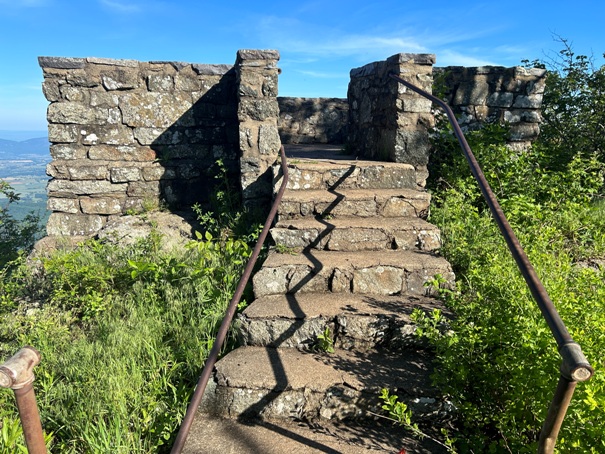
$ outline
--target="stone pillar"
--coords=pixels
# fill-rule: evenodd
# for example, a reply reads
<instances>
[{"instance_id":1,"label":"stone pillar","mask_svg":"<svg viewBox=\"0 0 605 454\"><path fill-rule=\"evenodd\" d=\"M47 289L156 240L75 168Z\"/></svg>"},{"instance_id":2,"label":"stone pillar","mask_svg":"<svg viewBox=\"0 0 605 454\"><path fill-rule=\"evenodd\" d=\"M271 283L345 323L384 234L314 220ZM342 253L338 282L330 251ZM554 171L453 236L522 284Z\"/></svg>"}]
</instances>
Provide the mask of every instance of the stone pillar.
<instances>
[{"instance_id":1,"label":"stone pillar","mask_svg":"<svg viewBox=\"0 0 605 454\"><path fill-rule=\"evenodd\" d=\"M431 93L432 89L432 66L436 60L433 54L402 54L393 55L385 61L376 62L351 70L348 97L350 110L349 119L349 147L362 158L413 164L420 170L426 168L430 149L428 132L434 123L430 101L408 90L388 76L392 73Z\"/></svg>"},{"instance_id":2,"label":"stone pillar","mask_svg":"<svg viewBox=\"0 0 605 454\"><path fill-rule=\"evenodd\" d=\"M235 67L237 74L238 107L241 185L244 206L266 208L272 197L271 167L278 157L281 144L278 131L279 108L277 100L279 71L277 64L280 54L274 50L238 50Z\"/></svg>"}]
</instances>

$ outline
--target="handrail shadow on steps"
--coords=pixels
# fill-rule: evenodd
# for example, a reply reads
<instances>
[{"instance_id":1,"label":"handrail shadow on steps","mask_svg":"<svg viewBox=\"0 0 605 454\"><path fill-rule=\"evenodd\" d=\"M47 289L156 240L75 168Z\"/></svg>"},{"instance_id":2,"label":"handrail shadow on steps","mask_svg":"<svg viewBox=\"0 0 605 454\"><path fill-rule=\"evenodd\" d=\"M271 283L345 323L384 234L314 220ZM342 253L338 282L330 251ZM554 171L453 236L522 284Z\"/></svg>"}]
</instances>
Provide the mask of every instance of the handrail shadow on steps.
<instances>
[{"instance_id":1,"label":"handrail shadow on steps","mask_svg":"<svg viewBox=\"0 0 605 454\"><path fill-rule=\"evenodd\" d=\"M590 365L583 353L581 347L573 340L508 222L480 167L476 160L450 107L444 101L421 89L394 74L389 74L390 77L416 93L430 100L441 107L445 112L457 138L461 148L470 166L472 174L478 183L482 193L517 265L522 274L531 293L548 325L557 344L559 352L562 358L559 381L541 431L538 447L538 454L553 454L560 428L573 395L577 382L586 381L592 377L594 370Z\"/></svg>"},{"instance_id":2,"label":"handrail shadow on steps","mask_svg":"<svg viewBox=\"0 0 605 454\"><path fill-rule=\"evenodd\" d=\"M226 310L225 315L210 353L205 363L195 389L170 454L180 454L183 448L198 408L200 404L213 369L226 338L228 331L244 290L250 278L253 269L276 214L288 181L288 171L285 152L282 144L280 150L281 166L283 178L280 188L274 200L269 214L255 246L233 296Z\"/></svg>"}]
</instances>

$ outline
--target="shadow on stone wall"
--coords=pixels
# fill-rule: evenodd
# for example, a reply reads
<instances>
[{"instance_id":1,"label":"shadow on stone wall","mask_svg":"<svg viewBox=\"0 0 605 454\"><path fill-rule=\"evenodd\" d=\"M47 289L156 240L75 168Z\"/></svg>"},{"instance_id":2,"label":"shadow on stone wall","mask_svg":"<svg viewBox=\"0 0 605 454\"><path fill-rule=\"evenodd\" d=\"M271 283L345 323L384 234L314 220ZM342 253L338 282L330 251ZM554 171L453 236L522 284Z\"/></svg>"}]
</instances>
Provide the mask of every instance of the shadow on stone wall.
<instances>
[{"instance_id":1,"label":"shadow on stone wall","mask_svg":"<svg viewBox=\"0 0 605 454\"><path fill-rule=\"evenodd\" d=\"M236 183L239 176L237 97L235 82L235 69L230 69L194 103L192 107L155 139L150 146L156 152L156 158L162 169L159 185L160 198L170 209L177 210L190 209L196 202L206 207L218 181L215 177L219 171L217 161L221 160L227 171L229 181Z\"/></svg>"}]
</instances>

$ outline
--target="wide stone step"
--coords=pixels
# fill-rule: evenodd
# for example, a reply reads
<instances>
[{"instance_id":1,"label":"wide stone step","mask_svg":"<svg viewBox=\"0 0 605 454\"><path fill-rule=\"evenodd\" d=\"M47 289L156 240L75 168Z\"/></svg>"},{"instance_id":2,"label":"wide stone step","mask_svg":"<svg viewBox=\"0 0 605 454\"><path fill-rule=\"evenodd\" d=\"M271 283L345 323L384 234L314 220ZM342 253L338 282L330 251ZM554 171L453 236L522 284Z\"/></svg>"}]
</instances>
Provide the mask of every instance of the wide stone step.
<instances>
[{"instance_id":1,"label":"wide stone step","mask_svg":"<svg viewBox=\"0 0 605 454\"><path fill-rule=\"evenodd\" d=\"M289 173L288 188L292 190L343 189L389 189L402 188L417 189L418 185L416 169L410 164L353 160L349 161L290 159L288 163ZM278 180L281 168L278 164L272 169ZM282 182L276 181L276 189Z\"/></svg>"},{"instance_id":2,"label":"wide stone step","mask_svg":"<svg viewBox=\"0 0 605 454\"><path fill-rule=\"evenodd\" d=\"M282 454L286 453L305 454L327 453L332 454L374 454L397 453L404 449L409 453L420 454L438 454L447 452L445 448L428 438L420 440L411 437L406 430L387 421L373 421L357 423L324 423L320 425L284 420L264 420L254 421L215 417L198 413L195 418L188 438L183 450L183 454Z\"/></svg>"},{"instance_id":3,"label":"wide stone step","mask_svg":"<svg viewBox=\"0 0 605 454\"><path fill-rule=\"evenodd\" d=\"M424 286L425 282L440 274L448 283L454 284L454 276L450 264L444 259L429 253L400 250L352 252L306 250L296 254L270 252L262 267L254 276L253 283L255 299L266 295L305 292L325 292L388 295L426 295L431 293L431 289Z\"/></svg>"},{"instance_id":4,"label":"wide stone step","mask_svg":"<svg viewBox=\"0 0 605 454\"><path fill-rule=\"evenodd\" d=\"M295 191L289 190L285 192L278 210L277 217L278 221L306 216L329 218L336 216L383 217L407 217L411 216L425 218L428 214L430 199L430 193L409 189L378 189L374 190L360 189L332 190L334 191L318 190Z\"/></svg>"},{"instance_id":5,"label":"wide stone step","mask_svg":"<svg viewBox=\"0 0 605 454\"><path fill-rule=\"evenodd\" d=\"M413 347L418 348L423 344L415 334L416 327L410 316L416 308L428 313L436 309L448 313L442 302L433 298L418 296L390 296L362 295L335 293L299 293L286 295L270 295L255 300L239 317L239 331L240 343L244 345L305 348L311 351L317 348L318 337L328 329L335 347L349 350L364 351L378 347L393 350Z\"/></svg>"},{"instance_id":6,"label":"wide stone step","mask_svg":"<svg viewBox=\"0 0 605 454\"><path fill-rule=\"evenodd\" d=\"M400 400L406 403L412 411L416 420L441 420L449 416L449 405L430 384L431 360L425 352L408 350L401 352L373 351L361 353L337 349L331 354L319 354L304 352L290 348L269 348L248 346L236 349L216 363L214 379L210 381L202 403L202 411L212 415L234 418L239 417L259 417L267 419L293 418L306 421L356 419L372 417L369 412L382 414L379 396L381 389L386 388L399 396Z\"/></svg>"},{"instance_id":7,"label":"wide stone step","mask_svg":"<svg viewBox=\"0 0 605 454\"><path fill-rule=\"evenodd\" d=\"M293 248L297 249L310 248L339 251L347 251L393 249L432 251L439 249L441 245L440 231L437 227L419 218L414 217L398 218L382 218L378 219L351 217L337 217L330 219L309 217L305 218L281 221L270 231L275 244L283 248Z\"/></svg>"}]
</instances>

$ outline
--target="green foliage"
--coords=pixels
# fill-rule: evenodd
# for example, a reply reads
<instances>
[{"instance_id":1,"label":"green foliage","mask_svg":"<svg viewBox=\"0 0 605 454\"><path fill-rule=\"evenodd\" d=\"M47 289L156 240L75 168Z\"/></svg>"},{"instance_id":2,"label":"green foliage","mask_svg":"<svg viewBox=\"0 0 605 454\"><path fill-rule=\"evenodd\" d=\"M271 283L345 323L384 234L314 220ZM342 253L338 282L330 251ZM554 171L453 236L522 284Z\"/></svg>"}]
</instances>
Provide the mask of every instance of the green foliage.
<instances>
[{"instance_id":1,"label":"green foliage","mask_svg":"<svg viewBox=\"0 0 605 454\"><path fill-rule=\"evenodd\" d=\"M535 452L539 433L558 379L560 361L554 340L496 226L465 161L453 139L445 132L436 136L437 158L433 163L431 184L435 202L430 219L441 227L444 240L443 253L454 266L458 284L456 291L441 292L442 297L456 315L445 331L439 327L439 315L414 314L420 326L418 332L433 342L437 352L436 382L453 400L461 415L457 446L461 452ZM605 425L605 379L603 375L605 342L601 327L605 322L605 289L602 284L605 274L603 267L587 266L593 259L605 257L605 219L603 215L603 171L602 154L596 144L562 152L547 137L542 143L523 151L512 150L504 145L505 129L493 125L469 134L468 140L509 221L573 337L581 346L596 370L593 380L579 385L562 429L557 446L560 452L604 452L605 440L602 429Z\"/></svg>"},{"instance_id":2,"label":"green foliage","mask_svg":"<svg viewBox=\"0 0 605 454\"><path fill-rule=\"evenodd\" d=\"M0 179L0 199L5 199L4 206L0 206L0 268L2 268L9 262L15 259L18 255L20 251L27 252L31 249L40 231L39 216L33 213L29 213L21 220L15 219L9 212L9 206L19 200L19 196L8 183Z\"/></svg>"},{"instance_id":3,"label":"green foliage","mask_svg":"<svg viewBox=\"0 0 605 454\"><path fill-rule=\"evenodd\" d=\"M317 351L326 353L330 353L330 354L335 352L334 347L334 340L329 328L327 326L322 334L317 335L317 339L314 348Z\"/></svg>"},{"instance_id":4,"label":"green foliage","mask_svg":"<svg viewBox=\"0 0 605 454\"><path fill-rule=\"evenodd\" d=\"M160 237L156 232L133 246L118 246L91 240L70 251L61 251L41 260L39 267L33 270L22 260L15 262L13 272L0 272L0 358L7 358L25 344L35 345L42 353L44 359L37 368L35 385L44 428L54 433L49 450L60 453L100 452L130 453L135 452L166 452L170 447L197 381L199 370L212 346L225 310L251 251L248 240L254 239L254 232L239 238L230 235L231 227L216 224L217 237L207 230L179 252L168 254L160 249ZM8 421L0 442L0 452L21 453L14 426L18 417L9 391L0 393L0 420ZM227 349L233 345L234 339L229 337Z\"/></svg>"},{"instance_id":5,"label":"green foliage","mask_svg":"<svg viewBox=\"0 0 605 454\"><path fill-rule=\"evenodd\" d=\"M544 122L541 126L539 144L555 154L565 162L582 153L595 153L601 161L605 161L605 137L604 133L605 117L605 66L597 68L590 57L583 55L576 55L569 41L558 36L557 40L562 44L563 49L546 63L541 62L541 66L548 68L547 82L543 100L543 107L542 111Z\"/></svg>"}]
</instances>

